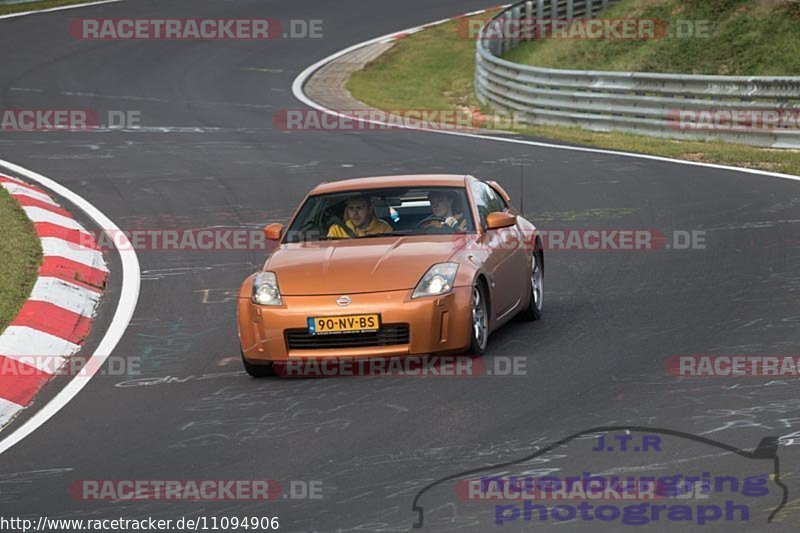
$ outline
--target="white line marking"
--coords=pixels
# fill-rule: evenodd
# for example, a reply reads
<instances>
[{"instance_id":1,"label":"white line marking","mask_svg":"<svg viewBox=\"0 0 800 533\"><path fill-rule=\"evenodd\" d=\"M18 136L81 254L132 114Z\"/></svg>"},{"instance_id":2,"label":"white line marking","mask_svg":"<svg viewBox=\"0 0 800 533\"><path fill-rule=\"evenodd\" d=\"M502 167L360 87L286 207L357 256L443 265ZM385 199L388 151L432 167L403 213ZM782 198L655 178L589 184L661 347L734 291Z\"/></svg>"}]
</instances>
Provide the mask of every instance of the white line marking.
<instances>
[{"instance_id":1,"label":"white line marking","mask_svg":"<svg viewBox=\"0 0 800 533\"><path fill-rule=\"evenodd\" d=\"M442 19L419 26L421 28L428 28L434 26L440 25L455 19L448 18L444 18L446 19Z\"/></svg>"},{"instance_id":2,"label":"white line marking","mask_svg":"<svg viewBox=\"0 0 800 533\"><path fill-rule=\"evenodd\" d=\"M0 355L13 359L17 359L28 356L23 362L27 364L32 364L41 370L51 373L53 369L60 366L45 363L44 359L49 357L62 358L70 355L76 352L80 346L61 338L39 330L24 326L11 326L7 327L0 339Z\"/></svg>"},{"instance_id":3,"label":"white line marking","mask_svg":"<svg viewBox=\"0 0 800 533\"><path fill-rule=\"evenodd\" d=\"M643 159L698 167L711 168L779 178L800 181L800 176L772 172L724 165L674 159L665 157L632 153L596 148L570 146L520 139L507 138L495 136L411 126L404 124L396 124L397 128L490 141L517 144L552 149ZM312 74L328 63L361 48L377 43L383 43L391 40L393 36L402 33L402 31L384 35L353 45L331 55L309 66L296 77L292 85L292 92L297 99L312 108L339 117L347 118L359 122L387 126L387 123L349 115L325 107L309 98L303 91L303 87Z\"/></svg>"},{"instance_id":4,"label":"white line marking","mask_svg":"<svg viewBox=\"0 0 800 533\"><path fill-rule=\"evenodd\" d=\"M86 230L76 220L48 210L39 207L27 206L23 206L23 209L29 218L34 222L49 223L70 229L86 232Z\"/></svg>"},{"instance_id":5,"label":"white line marking","mask_svg":"<svg viewBox=\"0 0 800 533\"><path fill-rule=\"evenodd\" d=\"M73 399L100 369L120 341L128 326L135 310L140 290L140 267L135 250L118 226L95 207L80 196L49 178L12 163L0 159L0 164L9 170L34 181L74 204L90 217L98 227L105 229L109 236L118 235L121 247L119 251L122 268L122 283L118 305L111 323L97 348L85 367L85 375L77 376L48 403L22 425L0 442L0 455L21 441L45 423Z\"/></svg>"},{"instance_id":6,"label":"white line marking","mask_svg":"<svg viewBox=\"0 0 800 533\"><path fill-rule=\"evenodd\" d=\"M22 410L22 406L19 405L3 398L0 398L0 428L6 424L21 410Z\"/></svg>"},{"instance_id":7,"label":"white line marking","mask_svg":"<svg viewBox=\"0 0 800 533\"><path fill-rule=\"evenodd\" d=\"M480 9L482 10L478 10L467 13L466 13L461 17L465 17L472 16L484 13L490 10L488 9Z\"/></svg>"},{"instance_id":8,"label":"white line marking","mask_svg":"<svg viewBox=\"0 0 800 533\"><path fill-rule=\"evenodd\" d=\"M123 0L101 0L98 1L81 4L66 5L62 6L39 10L35 10L16 13L12 13L4 15L0 15L0 19L4 19L13 18L30 15L72 9L80 8L103 4L119 2Z\"/></svg>"},{"instance_id":9,"label":"white line marking","mask_svg":"<svg viewBox=\"0 0 800 533\"><path fill-rule=\"evenodd\" d=\"M16 195L25 196L42 201L43 202L56 207L61 207L47 195L45 194L20 185L5 182L1 185L12 195Z\"/></svg>"},{"instance_id":10,"label":"white line marking","mask_svg":"<svg viewBox=\"0 0 800 533\"><path fill-rule=\"evenodd\" d=\"M45 237L40 239L42 245L43 255L47 257L62 257L105 272L108 272L103 259L102 253L98 250L81 246L65 240L53 237Z\"/></svg>"},{"instance_id":11,"label":"white line marking","mask_svg":"<svg viewBox=\"0 0 800 533\"><path fill-rule=\"evenodd\" d=\"M94 316L94 310L100 299L101 293L93 291L57 278L49 277L39 277L32 290L29 300L47 302L83 316L90 317Z\"/></svg>"}]
</instances>

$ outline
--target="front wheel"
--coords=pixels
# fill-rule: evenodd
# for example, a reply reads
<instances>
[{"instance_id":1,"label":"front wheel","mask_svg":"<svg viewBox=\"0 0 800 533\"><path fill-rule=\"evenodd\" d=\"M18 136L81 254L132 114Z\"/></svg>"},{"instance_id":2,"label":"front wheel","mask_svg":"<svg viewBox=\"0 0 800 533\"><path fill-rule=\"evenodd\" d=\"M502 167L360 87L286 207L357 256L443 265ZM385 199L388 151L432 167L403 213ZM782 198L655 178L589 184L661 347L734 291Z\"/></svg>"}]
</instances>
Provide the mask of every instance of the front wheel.
<instances>
[{"instance_id":1,"label":"front wheel","mask_svg":"<svg viewBox=\"0 0 800 533\"><path fill-rule=\"evenodd\" d=\"M247 361L242 351L241 353L243 366L246 372L251 376L255 378L260 378L274 376L275 374L273 364L262 365L256 364L251 363Z\"/></svg>"},{"instance_id":2,"label":"front wheel","mask_svg":"<svg viewBox=\"0 0 800 533\"><path fill-rule=\"evenodd\" d=\"M534 252L533 255L530 279L531 285L531 291L530 300L528 305L521 314L524 319L531 321L539 320L542 315L544 287L544 277L541 252Z\"/></svg>"},{"instance_id":3,"label":"front wheel","mask_svg":"<svg viewBox=\"0 0 800 533\"><path fill-rule=\"evenodd\" d=\"M483 283L477 280L472 289L471 315L472 323L471 346L470 344L471 355L484 355L488 343L489 329L489 321L488 308L485 289Z\"/></svg>"}]
</instances>

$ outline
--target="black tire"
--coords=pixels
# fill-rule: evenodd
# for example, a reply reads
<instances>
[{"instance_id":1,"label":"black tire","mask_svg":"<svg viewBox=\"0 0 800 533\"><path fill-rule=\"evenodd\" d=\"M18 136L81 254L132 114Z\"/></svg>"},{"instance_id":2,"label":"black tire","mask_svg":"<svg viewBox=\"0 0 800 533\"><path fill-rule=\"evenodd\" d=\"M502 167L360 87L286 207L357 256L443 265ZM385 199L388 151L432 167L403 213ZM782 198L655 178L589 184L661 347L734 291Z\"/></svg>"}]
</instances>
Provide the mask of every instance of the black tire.
<instances>
[{"instance_id":1,"label":"black tire","mask_svg":"<svg viewBox=\"0 0 800 533\"><path fill-rule=\"evenodd\" d=\"M542 257L542 251L534 251L532 263L530 286L531 293L528 306L519 314L524 320L533 321L539 320L542 316L544 289L544 271ZM538 293L534 283L534 279L538 279Z\"/></svg>"},{"instance_id":2,"label":"black tire","mask_svg":"<svg viewBox=\"0 0 800 533\"><path fill-rule=\"evenodd\" d=\"M275 372L272 363L264 365L260 364L255 364L248 362L242 351L241 355L242 357L242 362L245 370L249 375L255 378L261 378L274 376Z\"/></svg>"},{"instance_id":3,"label":"black tire","mask_svg":"<svg viewBox=\"0 0 800 533\"><path fill-rule=\"evenodd\" d=\"M490 312L484 284L478 279L473 287L471 302L471 334L470 355L483 355L488 345L489 329L489 320ZM479 309L482 309L482 320L478 316L477 319L482 321L482 325L483 334L479 336L478 332L479 328L476 324L476 313L479 313Z\"/></svg>"}]
</instances>

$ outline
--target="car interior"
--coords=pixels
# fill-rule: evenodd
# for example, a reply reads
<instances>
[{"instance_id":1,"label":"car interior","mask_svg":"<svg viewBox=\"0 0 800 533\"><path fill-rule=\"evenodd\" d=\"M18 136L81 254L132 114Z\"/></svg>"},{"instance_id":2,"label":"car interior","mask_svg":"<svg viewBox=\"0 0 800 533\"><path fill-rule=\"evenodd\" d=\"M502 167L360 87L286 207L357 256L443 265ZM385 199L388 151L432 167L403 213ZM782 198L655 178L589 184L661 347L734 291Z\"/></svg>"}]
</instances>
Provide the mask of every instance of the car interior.
<instances>
[{"instance_id":1,"label":"car interior","mask_svg":"<svg viewBox=\"0 0 800 533\"><path fill-rule=\"evenodd\" d=\"M448 227L438 228L420 228L419 224L432 215L428 194L435 188L418 188L412 189L405 188L394 190L383 189L374 191L365 191L364 194L370 198L377 217L392 226L395 231L409 231L436 234L450 234L456 231ZM346 205L348 198L361 193L352 192L327 195L314 202L307 214L303 208L296 219L301 225L297 228L303 235L296 240L311 240L327 235L328 230L333 224L344 225L346 218ZM465 194L453 194L453 213L464 213L468 218L472 216L468 213Z\"/></svg>"}]
</instances>

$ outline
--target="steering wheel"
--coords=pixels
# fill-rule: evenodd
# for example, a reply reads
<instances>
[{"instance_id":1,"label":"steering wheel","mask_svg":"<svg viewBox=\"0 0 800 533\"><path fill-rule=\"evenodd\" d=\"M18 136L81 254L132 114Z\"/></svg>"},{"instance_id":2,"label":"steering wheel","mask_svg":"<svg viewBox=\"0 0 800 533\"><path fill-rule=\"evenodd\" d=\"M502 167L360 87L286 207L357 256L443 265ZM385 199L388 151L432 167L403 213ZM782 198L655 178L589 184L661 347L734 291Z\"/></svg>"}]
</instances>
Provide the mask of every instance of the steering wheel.
<instances>
[{"instance_id":1,"label":"steering wheel","mask_svg":"<svg viewBox=\"0 0 800 533\"><path fill-rule=\"evenodd\" d=\"M440 222L444 225L446 226L445 221L446 220L444 217L440 217L435 215L429 215L429 216L420 221L417 225L418 228L423 226L424 225L429 222L435 221L439 221Z\"/></svg>"}]
</instances>

